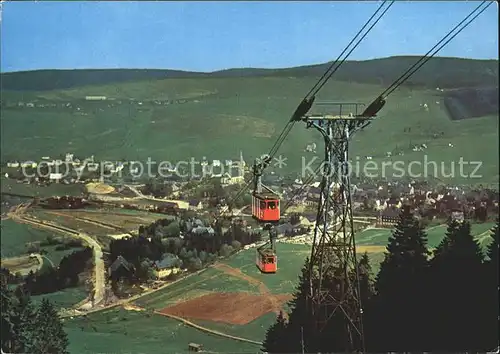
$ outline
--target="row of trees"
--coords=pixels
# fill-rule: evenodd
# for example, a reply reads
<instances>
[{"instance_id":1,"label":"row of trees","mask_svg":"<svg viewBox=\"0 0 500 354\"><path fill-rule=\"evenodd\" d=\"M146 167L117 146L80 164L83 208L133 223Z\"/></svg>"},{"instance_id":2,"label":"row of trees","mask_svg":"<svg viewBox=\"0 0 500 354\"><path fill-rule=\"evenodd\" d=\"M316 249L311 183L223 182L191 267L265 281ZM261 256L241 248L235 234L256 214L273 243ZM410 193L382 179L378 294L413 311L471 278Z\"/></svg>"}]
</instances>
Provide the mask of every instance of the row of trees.
<instances>
[{"instance_id":1,"label":"row of trees","mask_svg":"<svg viewBox=\"0 0 500 354\"><path fill-rule=\"evenodd\" d=\"M455 352L492 350L498 346L498 223L491 233L493 240L484 256L480 246L471 234L470 223L450 222L445 237L431 255L427 247L427 236L421 225L408 208L401 213L399 221L387 246L385 256L375 281L371 281L369 260L366 255L361 258L358 265L364 328L365 350L369 352L421 352L438 351ZM268 331L262 350L270 353L305 352L346 352L347 333L344 328L345 316L338 310L325 324L325 330L319 333L312 329L315 321L308 309L308 262L306 262L291 304L287 322L282 314ZM335 294L339 282L335 276L336 267L332 267L326 281L331 292Z\"/></svg>"},{"instance_id":2,"label":"row of trees","mask_svg":"<svg viewBox=\"0 0 500 354\"><path fill-rule=\"evenodd\" d=\"M244 227L238 224L232 224L228 230L224 231L221 224L216 224L213 228L205 226L202 221L195 219L180 220L162 219L148 226L140 228L138 237L125 238L111 241L110 246L110 261L114 262L120 255L133 265L133 270L119 275L132 283L143 283L152 277L151 269L154 261L159 261L167 257L177 257L180 261L178 266L195 271L212 262L218 257L226 257L238 250L243 246L260 240L262 236L258 233L248 232Z\"/></svg>"},{"instance_id":3,"label":"row of trees","mask_svg":"<svg viewBox=\"0 0 500 354\"><path fill-rule=\"evenodd\" d=\"M68 344L68 340L61 321L54 306L48 300L43 299L38 307L33 304L28 294L23 291L22 287L17 287L14 291L9 288L5 274L7 273L2 270L0 277L1 286L0 290L1 312L1 341L0 345L3 352L10 353L40 353L63 354L69 353L67 349Z\"/></svg>"},{"instance_id":4,"label":"row of trees","mask_svg":"<svg viewBox=\"0 0 500 354\"><path fill-rule=\"evenodd\" d=\"M4 280L10 284L19 282L23 292L32 295L37 295L55 292L66 288L78 286L80 282L78 277L85 269L89 267L92 260L92 248L87 247L81 250L74 251L70 254L65 256L60 262L58 268L51 268L43 269L37 272L30 271L26 277L13 276L7 269L2 269Z\"/></svg>"}]
</instances>

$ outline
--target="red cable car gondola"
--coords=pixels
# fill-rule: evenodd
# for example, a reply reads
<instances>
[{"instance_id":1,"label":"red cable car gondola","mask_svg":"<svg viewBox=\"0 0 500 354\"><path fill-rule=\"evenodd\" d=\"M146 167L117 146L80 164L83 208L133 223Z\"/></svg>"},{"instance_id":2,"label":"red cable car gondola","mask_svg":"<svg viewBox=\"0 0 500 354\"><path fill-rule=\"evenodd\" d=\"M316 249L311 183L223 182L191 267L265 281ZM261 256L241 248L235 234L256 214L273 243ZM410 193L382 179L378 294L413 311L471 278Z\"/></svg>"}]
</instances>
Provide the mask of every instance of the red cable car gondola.
<instances>
[{"instance_id":1,"label":"red cable car gondola","mask_svg":"<svg viewBox=\"0 0 500 354\"><path fill-rule=\"evenodd\" d=\"M263 273L276 273L277 269L277 256L275 248L275 240L277 236L277 233L275 229L271 228L269 231L270 238L268 242L258 248L257 247L256 261L256 265L259 270ZM269 247L265 247L269 245Z\"/></svg>"},{"instance_id":2,"label":"red cable car gondola","mask_svg":"<svg viewBox=\"0 0 500 354\"><path fill-rule=\"evenodd\" d=\"M275 240L277 234L274 228L272 228L271 224L280 222L280 200L278 195L269 188L265 186L261 183L262 170L269 164L270 157L266 156L255 162L253 171L255 181L254 190L252 196L252 214L253 218L260 222L265 224L264 228L269 230L270 240L257 249L256 258L256 267L263 273L275 273L277 270L277 257L275 247Z\"/></svg>"},{"instance_id":3,"label":"red cable car gondola","mask_svg":"<svg viewBox=\"0 0 500 354\"><path fill-rule=\"evenodd\" d=\"M254 186L254 190L252 196L252 217L259 221L266 223L277 223L280 219L280 203L279 196L269 188L263 185L261 181L262 171L269 162L269 156L265 156L255 162L253 169L255 185Z\"/></svg>"},{"instance_id":4,"label":"red cable car gondola","mask_svg":"<svg viewBox=\"0 0 500 354\"><path fill-rule=\"evenodd\" d=\"M276 193L268 192L267 193L261 192L254 192L252 196L252 215L257 221L272 223L280 221L280 202L279 198Z\"/></svg>"}]
</instances>

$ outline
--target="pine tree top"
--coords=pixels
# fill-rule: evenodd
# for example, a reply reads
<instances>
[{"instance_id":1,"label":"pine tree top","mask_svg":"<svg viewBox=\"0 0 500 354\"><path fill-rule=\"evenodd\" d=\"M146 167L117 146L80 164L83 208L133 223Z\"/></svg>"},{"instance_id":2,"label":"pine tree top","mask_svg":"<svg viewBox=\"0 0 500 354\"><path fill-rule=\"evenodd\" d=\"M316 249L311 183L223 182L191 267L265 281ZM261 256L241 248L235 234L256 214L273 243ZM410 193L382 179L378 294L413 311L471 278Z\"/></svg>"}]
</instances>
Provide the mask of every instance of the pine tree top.
<instances>
[{"instance_id":1,"label":"pine tree top","mask_svg":"<svg viewBox=\"0 0 500 354\"><path fill-rule=\"evenodd\" d=\"M478 242L473 236L471 232L471 226L469 222L458 223L450 222L444 238L436 250L434 254L433 264L440 267L452 267L455 269L467 269L472 266L480 266L484 260L484 255Z\"/></svg>"},{"instance_id":2,"label":"pine tree top","mask_svg":"<svg viewBox=\"0 0 500 354\"><path fill-rule=\"evenodd\" d=\"M487 249L487 255L491 262L497 267L498 267L498 263L499 243L499 234L500 230L499 225L499 220L497 219L496 225L492 228L491 232L491 236L493 240L488 246Z\"/></svg>"},{"instance_id":3,"label":"pine tree top","mask_svg":"<svg viewBox=\"0 0 500 354\"><path fill-rule=\"evenodd\" d=\"M422 226L408 208L404 208L401 213L392 235L389 239L384 259L381 264L380 269L376 281L376 287L379 292L391 292L394 286L404 287L409 289L414 287L418 283L418 279L423 273L428 266L428 260L429 252L427 248L427 236Z\"/></svg>"},{"instance_id":4,"label":"pine tree top","mask_svg":"<svg viewBox=\"0 0 500 354\"><path fill-rule=\"evenodd\" d=\"M389 238L389 242L387 246L387 251L386 256L392 257L390 256L398 257L405 254L412 257L425 256L426 260L429 253L427 246L427 235L422 225L418 221L408 208L405 208L401 213L398 221L392 234Z\"/></svg>"}]
</instances>

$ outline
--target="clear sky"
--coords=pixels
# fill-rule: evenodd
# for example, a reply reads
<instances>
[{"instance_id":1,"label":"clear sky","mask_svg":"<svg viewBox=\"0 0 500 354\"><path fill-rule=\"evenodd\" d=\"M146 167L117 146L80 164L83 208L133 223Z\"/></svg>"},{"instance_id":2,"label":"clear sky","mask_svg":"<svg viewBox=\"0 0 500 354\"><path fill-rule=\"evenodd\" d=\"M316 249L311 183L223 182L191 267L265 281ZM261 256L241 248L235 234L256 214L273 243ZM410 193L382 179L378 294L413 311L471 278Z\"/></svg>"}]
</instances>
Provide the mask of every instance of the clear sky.
<instances>
[{"instance_id":1,"label":"clear sky","mask_svg":"<svg viewBox=\"0 0 500 354\"><path fill-rule=\"evenodd\" d=\"M1 72L53 68L61 69L84 68L166 68L199 71L209 71L238 67L286 67L325 62L335 59L345 46L378 6L379 2L124 2L3 2L1 37ZM452 2L419 2L397 1L349 58L359 60L398 55L417 55L425 53L449 30L465 17L479 3L474 1ZM498 4L493 4L438 55L443 56L498 59Z\"/></svg>"}]
</instances>

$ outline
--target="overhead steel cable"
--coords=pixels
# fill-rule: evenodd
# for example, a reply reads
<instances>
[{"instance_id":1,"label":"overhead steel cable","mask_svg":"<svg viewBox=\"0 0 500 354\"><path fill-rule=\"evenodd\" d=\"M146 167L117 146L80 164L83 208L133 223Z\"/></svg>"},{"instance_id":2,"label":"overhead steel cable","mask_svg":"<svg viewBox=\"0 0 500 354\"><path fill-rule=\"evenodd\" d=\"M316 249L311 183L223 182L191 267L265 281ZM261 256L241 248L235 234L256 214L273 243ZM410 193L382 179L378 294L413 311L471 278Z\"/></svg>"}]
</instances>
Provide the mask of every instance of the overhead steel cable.
<instances>
[{"instance_id":1,"label":"overhead steel cable","mask_svg":"<svg viewBox=\"0 0 500 354\"><path fill-rule=\"evenodd\" d=\"M399 87L432 58L452 40L469 25L493 3L492 1L485 0L473 10L460 22L452 29L422 57L409 68L374 100L365 110L362 114L362 116L371 117L375 116L385 104L387 97ZM367 126L371 122L367 122L363 127Z\"/></svg>"},{"instance_id":2,"label":"overhead steel cable","mask_svg":"<svg viewBox=\"0 0 500 354\"><path fill-rule=\"evenodd\" d=\"M300 120L309 110L314 102L315 96L345 61L350 54L358 47L361 42L385 14L395 1L395 0L390 1L389 4L381 14L379 14L389 0L384 0L382 4L375 11L344 49L338 57L328 68L302 100L292 115L270 150L269 154L263 155L265 156L262 160L262 170L266 169L272 160L285 140L296 122ZM254 177L230 200L235 200L241 196L253 181ZM376 19L370 26L370 24L375 17ZM363 32L368 26L368 31ZM354 42L354 47L350 48Z\"/></svg>"},{"instance_id":3,"label":"overhead steel cable","mask_svg":"<svg viewBox=\"0 0 500 354\"><path fill-rule=\"evenodd\" d=\"M393 4L395 0L390 1L389 5L385 9L371 25L366 32L362 33L383 8L386 4L387 0L383 2L365 23L339 55L335 61L333 61L327 69L305 96L286 125L268 154L270 161L273 158L288 135L295 122L303 116L310 108L314 99L314 97L340 67L351 53L358 47L361 42L386 13ZM306 104L311 100L311 104ZM354 42L356 42L354 46L352 46Z\"/></svg>"},{"instance_id":4,"label":"overhead steel cable","mask_svg":"<svg viewBox=\"0 0 500 354\"><path fill-rule=\"evenodd\" d=\"M314 97L328 81L331 77L345 61L350 54L354 51L361 42L386 13L394 3L395 0L392 0L382 13L379 16L362 36L358 40L355 45L345 56L338 64L334 70L330 73L319 87L314 91L313 95ZM384 1L366 23L349 44L348 46L361 34L364 29L382 8L385 5L386 1ZM342 53L344 53L348 48L347 46Z\"/></svg>"},{"instance_id":5,"label":"overhead steel cable","mask_svg":"<svg viewBox=\"0 0 500 354\"><path fill-rule=\"evenodd\" d=\"M464 29L471 23L483 12L492 4L492 1L483 1L468 15L458 24L451 30L423 56L411 67L404 73L389 87L380 95L383 96L388 96L403 83L424 65L428 61L433 57L445 46L452 40ZM452 35L452 33L465 23L468 20L468 22L455 33ZM479 10L485 3L489 3L481 10ZM473 14L478 11L478 14ZM473 16L470 20L468 19L472 16ZM451 36L450 38L447 37Z\"/></svg>"},{"instance_id":6,"label":"overhead steel cable","mask_svg":"<svg viewBox=\"0 0 500 354\"><path fill-rule=\"evenodd\" d=\"M305 96L288 122L279 136L268 155L272 159L275 155L293 127L294 123L300 119L310 108L316 95L324 86L333 75L341 66L352 52L358 47L361 42L386 13L393 4L394 0L390 1L389 4L370 26L366 32L362 33L372 21L379 13L387 3L387 0L384 0L382 3L365 23L335 60L330 65L327 69ZM356 42L354 46L352 46L354 42Z\"/></svg>"},{"instance_id":7,"label":"overhead steel cable","mask_svg":"<svg viewBox=\"0 0 500 354\"><path fill-rule=\"evenodd\" d=\"M305 98L309 97L316 90L317 86L321 84L321 82L328 74L339 61L352 44L356 39L368 25L373 18L374 18L384 5L385 5L386 1L384 1L377 9L372 15L365 23L363 26L352 39L344 49L339 55L331 64L329 67L316 83L306 95ZM339 68L337 67L334 72ZM393 0L390 4L392 5ZM344 58L342 64L345 60Z\"/></svg>"}]
</instances>

